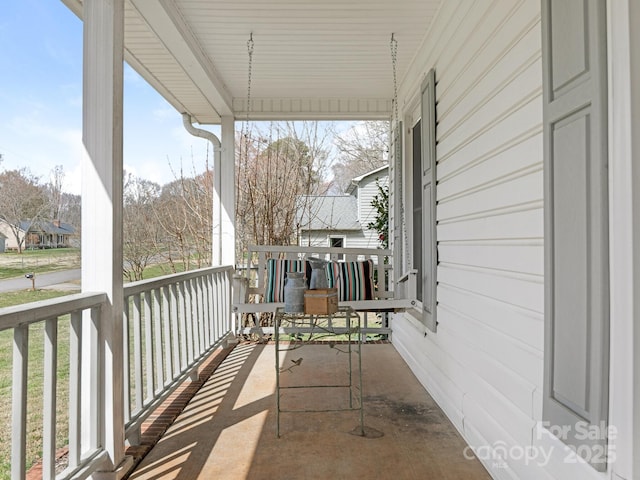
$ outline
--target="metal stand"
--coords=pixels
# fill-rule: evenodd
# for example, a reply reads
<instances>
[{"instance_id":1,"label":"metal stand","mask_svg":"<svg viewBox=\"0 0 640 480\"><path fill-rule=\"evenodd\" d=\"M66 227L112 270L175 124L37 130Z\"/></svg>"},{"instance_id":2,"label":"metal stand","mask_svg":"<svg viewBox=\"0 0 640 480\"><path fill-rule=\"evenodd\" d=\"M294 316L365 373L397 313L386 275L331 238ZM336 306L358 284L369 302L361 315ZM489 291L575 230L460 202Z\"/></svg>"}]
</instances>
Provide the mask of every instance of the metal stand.
<instances>
[{"instance_id":1,"label":"metal stand","mask_svg":"<svg viewBox=\"0 0 640 480\"><path fill-rule=\"evenodd\" d=\"M343 411L359 411L359 425L352 433L365 437L362 393L361 320L359 315L350 307L340 307L336 313L325 315L313 315L301 313L285 313L283 308L277 308L274 318L275 338L276 396L276 436L280 438L280 413L322 412ZM347 341L348 367L348 383L332 385L301 385L282 387L280 383L280 352L296 349L311 341L324 339L329 340L337 335L346 335ZM281 409L280 400L281 390L294 388L344 388L349 390L349 406L345 408L327 409L305 409L285 410ZM293 340L285 345L280 345L280 333L291 335ZM354 380L354 369L352 356L355 352L357 356L356 378ZM326 345L333 347L332 342L328 341ZM352 342L354 334L357 341ZM357 401L355 407L354 397Z\"/></svg>"}]
</instances>

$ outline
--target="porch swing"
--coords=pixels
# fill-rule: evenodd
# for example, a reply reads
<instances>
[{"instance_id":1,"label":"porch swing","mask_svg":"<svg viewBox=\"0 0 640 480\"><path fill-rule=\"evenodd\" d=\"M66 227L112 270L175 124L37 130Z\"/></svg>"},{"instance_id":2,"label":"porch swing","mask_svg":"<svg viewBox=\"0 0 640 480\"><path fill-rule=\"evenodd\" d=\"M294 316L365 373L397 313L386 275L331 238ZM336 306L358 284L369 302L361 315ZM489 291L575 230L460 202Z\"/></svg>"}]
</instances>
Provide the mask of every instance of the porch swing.
<instances>
[{"instance_id":1,"label":"porch swing","mask_svg":"<svg viewBox=\"0 0 640 480\"><path fill-rule=\"evenodd\" d=\"M298 271L310 271L307 259L314 256L325 259L332 265L339 265L334 271L350 272L357 270L370 277L360 285L346 285L352 277L348 273L334 279L334 283L342 286L339 297L339 306L349 306L355 311L385 313L402 311L416 307L416 286L415 275L405 275L398 284L399 292L393 288L393 255L391 250L374 248L314 247L265 245L249 245L247 249L247 266L234 276L233 301L232 307L237 319L238 334L263 337L273 333L273 327L257 320L256 315L274 314L276 309L284 306L284 278L278 279L275 273L294 269ZM241 140L245 146L244 156L249 155L249 128L254 41L252 33L247 43L248 61L248 72L246 116L242 131ZM397 79L397 41L392 33L390 44L394 90L394 112L397 136L399 134ZM361 333L390 334L388 327L369 327L365 321ZM253 325L247 325L246 318L253 315ZM374 272L378 279L389 279L373 283ZM399 158L397 143L394 157ZM345 292L360 292L351 296ZM239 154L242 163L242 147Z\"/></svg>"}]
</instances>

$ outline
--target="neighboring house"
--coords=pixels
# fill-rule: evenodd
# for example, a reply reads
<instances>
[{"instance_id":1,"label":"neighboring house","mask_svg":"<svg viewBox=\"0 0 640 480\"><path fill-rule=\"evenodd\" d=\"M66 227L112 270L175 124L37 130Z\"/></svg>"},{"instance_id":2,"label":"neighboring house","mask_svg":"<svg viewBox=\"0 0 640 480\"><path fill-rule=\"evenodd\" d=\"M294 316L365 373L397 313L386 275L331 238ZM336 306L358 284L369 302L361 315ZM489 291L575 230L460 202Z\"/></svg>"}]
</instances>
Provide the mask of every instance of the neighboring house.
<instances>
[{"instance_id":1,"label":"neighboring house","mask_svg":"<svg viewBox=\"0 0 640 480\"><path fill-rule=\"evenodd\" d=\"M5 251L6 245L6 241L7 237L2 233L0 233L0 253L4 253Z\"/></svg>"},{"instance_id":2,"label":"neighboring house","mask_svg":"<svg viewBox=\"0 0 640 480\"><path fill-rule=\"evenodd\" d=\"M341 196L301 196L298 200L299 204L297 220L298 228L298 244L302 246L356 247L376 247L380 245L377 232L366 228L368 224L374 220L376 213L371 203L378 191L376 181L385 186L388 184L388 166L384 166L353 179L345 195Z\"/></svg>"},{"instance_id":3,"label":"neighboring house","mask_svg":"<svg viewBox=\"0 0 640 480\"><path fill-rule=\"evenodd\" d=\"M20 222L19 232L20 242L22 242L22 249L63 248L69 246L71 237L75 234L75 229L72 225L56 220L51 221L39 221L32 224L27 221ZM18 242L12 230L6 222L0 222L0 234L6 236L6 249L11 250L18 250Z\"/></svg>"}]
</instances>

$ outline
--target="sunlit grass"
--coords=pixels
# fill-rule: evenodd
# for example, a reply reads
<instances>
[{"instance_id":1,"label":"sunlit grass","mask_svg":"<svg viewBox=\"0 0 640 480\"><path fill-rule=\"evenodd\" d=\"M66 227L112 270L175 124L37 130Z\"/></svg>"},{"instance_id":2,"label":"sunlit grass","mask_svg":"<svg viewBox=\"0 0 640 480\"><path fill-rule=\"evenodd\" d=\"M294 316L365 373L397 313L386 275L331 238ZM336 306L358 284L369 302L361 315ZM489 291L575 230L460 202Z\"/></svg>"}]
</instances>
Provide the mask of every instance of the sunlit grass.
<instances>
[{"instance_id":1,"label":"sunlit grass","mask_svg":"<svg viewBox=\"0 0 640 480\"><path fill-rule=\"evenodd\" d=\"M39 322L29 327L29 348L27 394L27 449L26 462L28 467L34 464L42 455L43 399L44 343L44 322ZM0 332L0 424L8 427L0 429L0 479L10 479L11 429L12 390L13 329ZM56 426L56 446L61 447L68 443L68 434L69 348L69 315L60 318L58 325L57 385ZM63 296L70 293L66 291L42 290L3 293L0 297L0 308Z\"/></svg>"},{"instance_id":2,"label":"sunlit grass","mask_svg":"<svg viewBox=\"0 0 640 480\"><path fill-rule=\"evenodd\" d=\"M184 267L182 263L176 263L174 264L176 272L174 272L170 265L167 263L157 264L151 265L145 268L143 275L145 280L162 276L168 275L173 273L180 273L184 272Z\"/></svg>"},{"instance_id":3,"label":"sunlit grass","mask_svg":"<svg viewBox=\"0 0 640 480\"><path fill-rule=\"evenodd\" d=\"M20 254L16 252L8 252L0 253L0 279L21 277L26 273L34 272L35 274L41 273L80 268L80 250L75 248L61 248L58 249L27 250Z\"/></svg>"}]
</instances>

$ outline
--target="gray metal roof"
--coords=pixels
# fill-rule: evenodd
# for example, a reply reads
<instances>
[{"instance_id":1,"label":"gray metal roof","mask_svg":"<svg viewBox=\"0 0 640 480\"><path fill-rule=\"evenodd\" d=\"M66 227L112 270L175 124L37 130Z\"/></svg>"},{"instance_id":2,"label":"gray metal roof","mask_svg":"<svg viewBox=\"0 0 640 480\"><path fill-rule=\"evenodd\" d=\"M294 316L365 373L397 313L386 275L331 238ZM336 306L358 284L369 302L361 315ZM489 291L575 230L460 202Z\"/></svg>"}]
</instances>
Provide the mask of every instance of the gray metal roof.
<instances>
[{"instance_id":1,"label":"gray metal roof","mask_svg":"<svg viewBox=\"0 0 640 480\"><path fill-rule=\"evenodd\" d=\"M71 225L67 223L60 222L58 227L53 222L45 221L39 221L34 223L30 225L30 222L26 221L20 221L20 229L24 231L39 232L43 232L49 234L71 235L75 233L75 228Z\"/></svg>"},{"instance_id":2,"label":"gray metal roof","mask_svg":"<svg viewBox=\"0 0 640 480\"><path fill-rule=\"evenodd\" d=\"M345 196L302 196L298 198L298 207L297 222L301 230L361 230L361 226L358 220L358 210L357 201L354 196L349 195Z\"/></svg>"}]
</instances>

